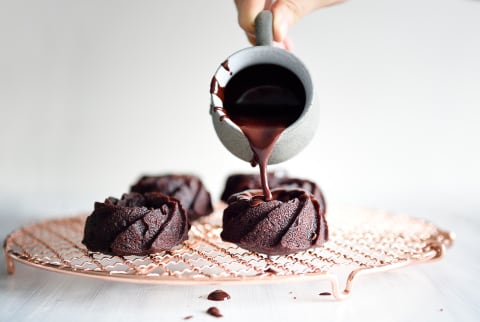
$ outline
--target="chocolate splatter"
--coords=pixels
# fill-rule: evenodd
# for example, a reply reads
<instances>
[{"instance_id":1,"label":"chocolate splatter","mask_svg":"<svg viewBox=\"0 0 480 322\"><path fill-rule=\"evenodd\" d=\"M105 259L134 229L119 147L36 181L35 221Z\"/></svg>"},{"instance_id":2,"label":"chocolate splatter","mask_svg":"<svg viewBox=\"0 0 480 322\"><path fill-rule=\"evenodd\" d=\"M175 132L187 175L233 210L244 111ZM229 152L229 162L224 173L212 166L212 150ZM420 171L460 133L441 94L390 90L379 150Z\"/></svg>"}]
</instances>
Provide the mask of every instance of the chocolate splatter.
<instances>
[{"instance_id":1,"label":"chocolate splatter","mask_svg":"<svg viewBox=\"0 0 480 322\"><path fill-rule=\"evenodd\" d=\"M329 292L322 292L318 294L321 296L329 296L332 294Z\"/></svg>"},{"instance_id":2,"label":"chocolate splatter","mask_svg":"<svg viewBox=\"0 0 480 322\"><path fill-rule=\"evenodd\" d=\"M220 311L217 307L211 307L209 308L208 308L206 312L210 315L211 315L218 318L223 316Z\"/></svg>"},{"instance_id":3,"label":"chocolate splatter","mask_svg":"<svg viewBox=\"0 0 480 322\"><path fill-rule=\"evenodd\" d=\"M226 292L222 290L215 290L209 294L207 298L208 300L217 301L223 301L228 300L231 298L229 294Z\"/></svg>"}]
</instances>

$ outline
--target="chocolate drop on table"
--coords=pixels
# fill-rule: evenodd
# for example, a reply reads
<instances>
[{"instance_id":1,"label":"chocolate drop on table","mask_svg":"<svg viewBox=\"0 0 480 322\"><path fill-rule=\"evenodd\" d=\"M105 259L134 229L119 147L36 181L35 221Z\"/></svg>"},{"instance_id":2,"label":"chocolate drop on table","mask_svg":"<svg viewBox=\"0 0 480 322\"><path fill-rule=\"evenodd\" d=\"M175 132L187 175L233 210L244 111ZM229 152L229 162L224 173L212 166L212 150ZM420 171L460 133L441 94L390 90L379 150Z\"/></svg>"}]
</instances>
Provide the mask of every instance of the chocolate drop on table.
<instances>
[{"instance_id":1,"label":"chocolate drop on table","mask_svg":"<svg viewBox=\"0 0 480 322\"><path fill-rule=\"evenodd\" d=\"M209 294L207 298L208 300L217 301L223 301L227 300L231 298L229 294L226 292L222 290L215 290Z\"/></svg>"}]
</instances>

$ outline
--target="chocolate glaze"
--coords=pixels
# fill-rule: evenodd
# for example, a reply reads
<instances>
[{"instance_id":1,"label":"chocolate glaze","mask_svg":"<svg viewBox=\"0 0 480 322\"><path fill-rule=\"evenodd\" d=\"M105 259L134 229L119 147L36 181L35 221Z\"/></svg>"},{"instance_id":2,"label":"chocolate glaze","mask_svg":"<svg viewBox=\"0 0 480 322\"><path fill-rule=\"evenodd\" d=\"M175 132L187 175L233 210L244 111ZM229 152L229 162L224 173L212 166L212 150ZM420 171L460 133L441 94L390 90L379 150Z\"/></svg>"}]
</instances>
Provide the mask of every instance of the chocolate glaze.
<instances>
[{"instance_id":1,"label":"chocolate glaze","mask_svg":"<svg viewBox=\"0 0 480 322\"><path fill-rule=\"evenodd\" d=\"M216 301L223 301L228 300L231 298L229 294L222 290L216 290L212 292L207 296L208 301L209 300Z\"/></svg>"},{"instance_id":2,"label":"chocolate glaze","mask_svg":"<svg viewBox=\"0 0 480 322\"><path fill-rule=\"evenodd\" d=\"M222 100L226 116L240 128L248 140L254 156L251 162L252 166L259 165L263 195L266 200L272 200L272 195L268 184L267 165L275 144L282 132L299 118L303 111L306 98L302 83L295 74L283 67L271 64L260 64L247 67L232 76L225 88L220 86L215 76L212 80L210 92Z\"/></svg>"}]
</instances>

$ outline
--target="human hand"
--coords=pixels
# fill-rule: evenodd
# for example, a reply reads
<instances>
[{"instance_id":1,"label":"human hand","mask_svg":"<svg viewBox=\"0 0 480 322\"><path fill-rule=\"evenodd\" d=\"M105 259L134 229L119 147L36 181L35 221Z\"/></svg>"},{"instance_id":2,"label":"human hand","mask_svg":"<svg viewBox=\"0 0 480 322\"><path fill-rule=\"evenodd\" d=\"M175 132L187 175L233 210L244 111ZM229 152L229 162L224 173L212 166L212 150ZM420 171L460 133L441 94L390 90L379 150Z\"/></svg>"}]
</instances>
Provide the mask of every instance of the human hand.
<instances>
[{"instance_id":1,"label":"human hand","mask_svg":"<svg viewBox=\"0 0 480 322\"><path fill-rule=\"evenodd\" d=\"M240 26L246 33L250 43L255 44L255 19L258 13L265 9L271 10L273 17L273 40L282 47L289 50L293 47L287 35L289 28L301 18L307 14L320 8L339 3L345 0L279 0L275 1L271 0L234 0L238 11L238 21Z\"/></svg>"}]
</instances>

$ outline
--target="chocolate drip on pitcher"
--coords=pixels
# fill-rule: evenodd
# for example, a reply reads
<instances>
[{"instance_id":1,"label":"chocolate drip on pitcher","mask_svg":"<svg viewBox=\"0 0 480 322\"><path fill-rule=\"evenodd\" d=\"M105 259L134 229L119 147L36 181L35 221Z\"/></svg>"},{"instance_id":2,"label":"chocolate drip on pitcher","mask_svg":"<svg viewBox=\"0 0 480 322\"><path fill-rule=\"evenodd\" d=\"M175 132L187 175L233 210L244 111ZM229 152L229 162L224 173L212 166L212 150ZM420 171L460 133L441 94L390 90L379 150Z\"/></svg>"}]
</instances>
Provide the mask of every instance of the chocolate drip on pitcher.
<instances>
[{"instance_id":1,"label":"chocolate drip on pitcher","mask_svg":"<svg viewBox=\"0 0 480 322\"><path fill-rule=\"evenodd\" d=\"M224 98L224 91L225 87L223 87L219 84L218 79L214 76L212 79L210 87L210 93L215 95L221 99L223 102Z\"/></svg>"},{"instance_id":2,"label":"chocolate drip on pitcher","mask_svg":"<svg viewBox=\"0 0 480 322\"><path fill-rule=\"evenodd\" d=\"M231 75L233 74L231 70L229 65L229 61L227 60L225 60L221 65L228 73L229 71L230 76Z\"/></svg>"}]
</instances>

